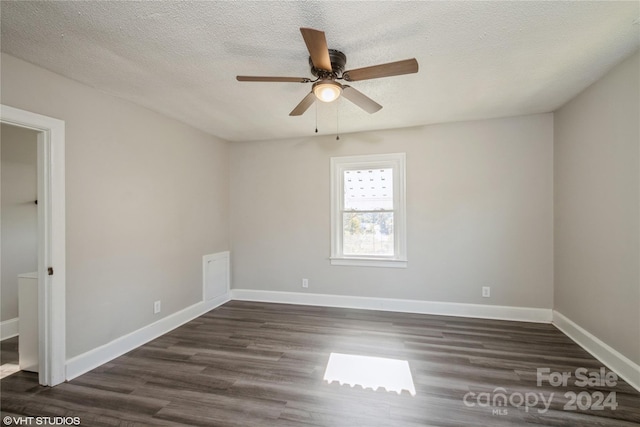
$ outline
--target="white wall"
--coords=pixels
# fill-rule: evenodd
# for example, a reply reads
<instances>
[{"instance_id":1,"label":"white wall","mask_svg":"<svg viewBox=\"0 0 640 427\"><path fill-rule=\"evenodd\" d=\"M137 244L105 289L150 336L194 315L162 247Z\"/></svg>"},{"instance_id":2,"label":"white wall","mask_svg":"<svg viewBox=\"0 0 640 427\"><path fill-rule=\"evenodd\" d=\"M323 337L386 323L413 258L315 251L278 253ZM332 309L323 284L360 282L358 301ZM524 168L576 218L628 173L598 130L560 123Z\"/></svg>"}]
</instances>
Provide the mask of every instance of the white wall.
<instances>
[{"instance_id":1,"label":"white wall","mask_svg":"<svg viewBox=\"0 0 640 427\"><path fill-rule=\"evenodd\" d=\"M640 364L640 127L640 77L639 54L637 53L612 70L604 77L561 108L555 114L555 309L568 318L636 363Z\"/></svg>"},{"instance_id":2,"label":"white wall","mask_svg":"<svg viewBox=\"0 0 640 427\"><path fill-rule=\"evenodd\" d=\"M202 300L202 255L229 249L228 216L228 143L159 114L100 92L2 53L2 104L65 120L66 126L66 145L67 281L66 285L67 337L67 357L71 358L145 326L163 317ZM162 300L162 314L153 315L154 300Z\"/></svg>"},{"instance_id":3,"label":"white wall","mask_svg":"<svg viewBox=\"0 0 640 427\"><path fill-rule=\"evenodd\" d=\"M0 321L18 318L18 274L37 271L37 206L34 202L37 198L37 132L30 130L2 124L0 133L1 183L1 233L1 296Z\"/></svg>"},{"instance_id":4,"label":"white wall","mask_svg":"<svg viewBox=\"0 0 640 427\"><path fill-rule=\"evenodd\" d=\"M553 285L553 120L551 114L342 135L339 142L332 136L231 144L231 231L234 288L300 292L302 277L310 279L309 292L317 293L546 308L552 308ZM330 266L330 193L329 158L335 156L394 152L407 152L408 269ZM492 299L481 298L481 285L492 287Z\"/></svg>"}]
</instances>

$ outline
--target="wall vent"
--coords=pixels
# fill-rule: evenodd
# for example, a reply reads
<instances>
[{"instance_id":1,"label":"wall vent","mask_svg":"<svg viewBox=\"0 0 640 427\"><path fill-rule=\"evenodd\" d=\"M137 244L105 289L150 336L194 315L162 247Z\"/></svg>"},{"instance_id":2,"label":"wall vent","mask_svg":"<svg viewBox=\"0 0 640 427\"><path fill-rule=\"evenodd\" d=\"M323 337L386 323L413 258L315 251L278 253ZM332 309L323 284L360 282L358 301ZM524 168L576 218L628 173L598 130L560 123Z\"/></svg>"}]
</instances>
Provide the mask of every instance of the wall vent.
<instances>
[{"instance_id":1,"label":"wall vent","mask_svg":"<svg viewBox=\"0 0 640 427\"><path fill-rule=\"evenodd\" d=\"M230 289L230 252L226 251L222 252L203 256L203 300L208 301L229 293Z\"/></svg>"}]
</instances>

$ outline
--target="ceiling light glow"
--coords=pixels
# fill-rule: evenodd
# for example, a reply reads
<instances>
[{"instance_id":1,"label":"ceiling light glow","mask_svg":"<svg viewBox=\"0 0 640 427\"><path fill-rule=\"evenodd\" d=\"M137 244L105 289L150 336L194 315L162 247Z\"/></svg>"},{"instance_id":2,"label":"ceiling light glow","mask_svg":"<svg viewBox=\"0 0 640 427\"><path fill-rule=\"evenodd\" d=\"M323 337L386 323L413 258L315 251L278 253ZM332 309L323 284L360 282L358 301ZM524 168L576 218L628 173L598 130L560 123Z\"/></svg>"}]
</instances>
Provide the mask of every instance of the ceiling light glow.
<instances>
[{"instance_id":1,"label":"ceiling light glow","mask_svg":"<svg viewBox=\"0 0 640 427\"><path fill-rule=\"evenodd\" d=\"M313 91L317 99L324 102L331 102L337 99L340 95L342 91L342 86L338 83L332 80L322 80L313 84Z\"/></svg>"}]
</instances>

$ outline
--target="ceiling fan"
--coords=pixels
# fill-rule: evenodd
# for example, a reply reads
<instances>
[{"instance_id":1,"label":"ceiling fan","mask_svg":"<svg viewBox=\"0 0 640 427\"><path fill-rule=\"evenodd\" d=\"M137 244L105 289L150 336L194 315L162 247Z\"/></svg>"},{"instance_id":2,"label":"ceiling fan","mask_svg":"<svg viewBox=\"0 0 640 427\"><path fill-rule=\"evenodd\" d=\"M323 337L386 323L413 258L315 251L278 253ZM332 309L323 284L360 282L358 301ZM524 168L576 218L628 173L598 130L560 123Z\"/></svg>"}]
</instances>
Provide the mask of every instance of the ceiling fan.
<instances>
[{"instance_id":1,"label":"ceiling fan","mask_svg":"<svg viewBox=\"0 0 640 427\"><path fill-rule=\"evenodd\" d=\"M346 55L338 50L328 49L324 32L309 28L300 28L304 40L310 55L309 62L311 73L317 78L291 77L245 76L237 76L236 80L244 82L286 82L313 83L311 91L291 112L289 116L298 116L303 114L317 99L324 102L332 102L342 95L350 101L369 113L376 113L382 106L351 86L337 82L337 80L344 80L350 82L414 73L418 72L418 64L415 58L345 71Z\"/></svg>"}]
</instances>

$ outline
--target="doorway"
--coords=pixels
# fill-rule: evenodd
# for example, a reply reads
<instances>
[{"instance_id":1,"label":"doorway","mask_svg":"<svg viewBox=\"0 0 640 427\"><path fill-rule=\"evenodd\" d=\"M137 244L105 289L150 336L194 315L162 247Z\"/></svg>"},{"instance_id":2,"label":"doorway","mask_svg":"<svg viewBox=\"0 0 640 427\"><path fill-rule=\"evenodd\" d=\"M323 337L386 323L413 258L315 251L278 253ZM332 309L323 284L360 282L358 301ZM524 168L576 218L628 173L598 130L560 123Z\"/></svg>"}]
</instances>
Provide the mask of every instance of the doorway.
<instances>
[{"instance_id":1,"label":"doorway","mask_svg":"<svg viewBox=\"0 0 640 427\"><path fill-rule=\"evenodd\" d=\"M21 369L34 372L38 372L37 289L38 221L37 188L37 145L38 131L2 123L0 127L1 143L1 191L1 211L0 215L1 229L1 306L0 310L1 340L1 352L0 379Z\"/></svg>"},{"instance_id":2,"label":"doorway","mask_svg":"<svg viewBox=\"0 0 640 427\"><path fill-rule=\"evenodd\" d=\"M66 279L65 252L65 128L64 121L4 105L0 105L0 122L21 128L31 129L37 133L37 198L38 202L37 251L37 311L38 317L37 328L39 340L38 352L39 374L40 385L54 386L65 381L66 346L65 333L65 283Z\"/></svg>"}]
</instances>

